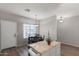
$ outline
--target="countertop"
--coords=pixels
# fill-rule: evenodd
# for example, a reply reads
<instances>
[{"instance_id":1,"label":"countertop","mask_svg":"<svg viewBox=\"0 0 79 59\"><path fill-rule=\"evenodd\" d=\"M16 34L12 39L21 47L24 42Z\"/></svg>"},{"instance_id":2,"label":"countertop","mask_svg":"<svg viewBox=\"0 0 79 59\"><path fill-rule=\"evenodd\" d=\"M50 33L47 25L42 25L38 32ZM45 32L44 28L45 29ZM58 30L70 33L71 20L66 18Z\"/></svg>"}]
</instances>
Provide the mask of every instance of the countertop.
<instances>
[{"instance_id":1,"label":"countertop","mask_svg":"<svg viewBox=\"0 0 79 59\"><path fill-rule=\"evenodd\" d=\"M48 45L46 41L41 41L36 43L30 44L28 45L33 48L37 51L37 52L42 53L50 49L51 48L53 48L59 43L61 42L52 41L51 44L52 45Z\"/></svg>"}]
</instances>

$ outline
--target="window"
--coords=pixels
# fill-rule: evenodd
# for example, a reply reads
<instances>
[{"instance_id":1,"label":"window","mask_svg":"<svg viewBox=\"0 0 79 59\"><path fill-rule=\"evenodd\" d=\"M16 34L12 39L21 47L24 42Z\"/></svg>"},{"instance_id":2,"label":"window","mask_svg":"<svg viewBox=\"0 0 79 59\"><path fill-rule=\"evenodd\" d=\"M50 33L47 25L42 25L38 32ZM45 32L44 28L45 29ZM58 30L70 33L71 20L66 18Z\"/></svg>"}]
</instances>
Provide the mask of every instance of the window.
<instances>
[{"instance_id":1,"label":"window","mask_svg":"<svg viewBox=\"0 0 79 59\"><path fill-rule=\"evenodd\" d=\"M38 25L35 25L23 24L23 36L24 38L28 38L30 36L35 36L35 35L37 32Z\"/></svg>"}]
</instances>

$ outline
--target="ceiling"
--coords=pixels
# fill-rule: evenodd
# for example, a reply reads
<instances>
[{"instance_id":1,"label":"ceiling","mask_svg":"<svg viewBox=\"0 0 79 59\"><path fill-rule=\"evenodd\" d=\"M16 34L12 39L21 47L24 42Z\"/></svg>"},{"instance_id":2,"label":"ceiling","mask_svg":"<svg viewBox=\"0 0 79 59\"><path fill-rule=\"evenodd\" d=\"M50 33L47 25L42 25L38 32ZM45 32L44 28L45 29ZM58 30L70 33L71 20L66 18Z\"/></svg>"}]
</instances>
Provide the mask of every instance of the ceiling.
<instances>
[{"instance_id":1,"label":"ceiling","mask_svg":"<svg viewBox=\"0 0 79 59\"><path fill-rule=\"evenodd\" d=\"M35 15L37 15L37 19L42 19L53 16L54 15L60 16L69 17L75 15L79 15L79 4L77 3L61 3L63 4L57 3L1 3L0 6L0 10L2 10L6 12L14 14L19 15L24 17L35 18ZM27 11L24 10L26 9L30 9L30 10L29 14Z\"/></svg>"},{"instance_id":2,"label":"ceiling","mask_svg":"<svg viewBox=\"0 0 79 59\"><path fill-rule=\"evenodd\" d=\"M79 15L79 3L64 3L60 5L56 13L57 16L70 17L74 16Z\"/></svg>"}]
</instances>

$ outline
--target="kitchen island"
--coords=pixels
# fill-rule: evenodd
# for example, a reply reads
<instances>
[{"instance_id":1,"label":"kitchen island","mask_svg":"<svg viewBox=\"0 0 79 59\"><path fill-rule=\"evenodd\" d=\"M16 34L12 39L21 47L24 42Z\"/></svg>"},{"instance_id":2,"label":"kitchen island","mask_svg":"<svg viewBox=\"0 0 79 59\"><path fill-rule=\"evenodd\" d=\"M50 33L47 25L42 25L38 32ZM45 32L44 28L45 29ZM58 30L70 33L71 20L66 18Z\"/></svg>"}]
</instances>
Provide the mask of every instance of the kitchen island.
<instances>
[{"instance_id":1,"label":"kitchen island","mask_svg":"<svg viewBox=\"0 0 79 59\"><path fill-rule=\"evenodd\" d=\"M52 40L51 45L48 45L46 41L41 41L36 43L30 44L29 45L31 48L29 50L30 55L34 56L32 55L36 56L34 55L47 56L60 56L60 42L53 41Z\"/></svg>"}]
</instances>

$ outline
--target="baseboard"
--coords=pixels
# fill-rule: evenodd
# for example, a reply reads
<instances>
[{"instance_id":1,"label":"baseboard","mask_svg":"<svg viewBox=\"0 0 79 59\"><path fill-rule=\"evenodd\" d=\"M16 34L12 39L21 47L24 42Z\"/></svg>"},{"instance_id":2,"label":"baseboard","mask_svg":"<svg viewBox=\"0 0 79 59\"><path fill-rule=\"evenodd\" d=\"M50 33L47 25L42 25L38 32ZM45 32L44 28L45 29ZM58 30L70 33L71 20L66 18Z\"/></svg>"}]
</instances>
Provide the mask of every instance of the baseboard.
<instances>
[{"instance_id":1,"label":"baseboard","mask_svg":"<svg viewBox=\"0 0 79 59\"><path fill-rule=\"evenodd\" d=\"M61 44L65 44L68 45L79 48L79 46L67 43L63 42L61 42Z\"/></svg>"},{"instance_id":2,"label":"baseboard","mask_svg":"<svg viewBox=\"0 0 79 59\"><path fill-rule=\"evenodd\" d=\"M27 46L27 44L19 44L21 45L17 45L17 47Z\"/></svg>"},{"instance_id":3,"label":"baseboard","mask_svg":"<svg viewBox=\"0 0 79 59\"><path fill-rule=\"evenodd\" d=\"M2 51L0 48L0 53Z\"/></svg>"}]
</instances>

